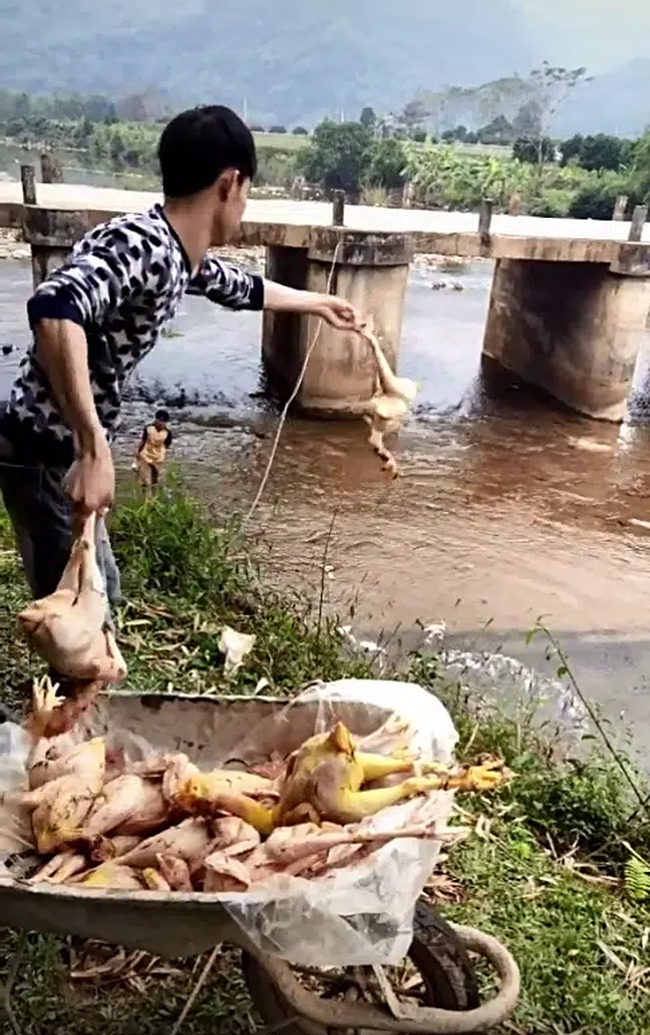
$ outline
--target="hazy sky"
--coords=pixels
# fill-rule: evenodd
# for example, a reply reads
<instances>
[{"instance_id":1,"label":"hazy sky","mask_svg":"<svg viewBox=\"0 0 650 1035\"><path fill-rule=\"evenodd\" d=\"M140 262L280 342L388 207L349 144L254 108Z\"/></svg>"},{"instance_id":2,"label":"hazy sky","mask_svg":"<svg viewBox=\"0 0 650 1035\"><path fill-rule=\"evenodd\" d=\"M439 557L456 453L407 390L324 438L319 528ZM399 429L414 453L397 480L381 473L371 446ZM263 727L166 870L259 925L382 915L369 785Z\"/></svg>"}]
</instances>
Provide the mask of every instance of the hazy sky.
<instances>
[{"instance_id":1,"label":"hazy sky","mask_svg":"<svg viewBox=\"0 0 650 1035\"><path fill-rule=\"evenodd\" d=\"M592 72L604 71L637 57L650 57L650 0L511 0L512 4L521 9L539 32L538 47L553 62L575 66L585 64Z\"/></svg>"}]
</instances>

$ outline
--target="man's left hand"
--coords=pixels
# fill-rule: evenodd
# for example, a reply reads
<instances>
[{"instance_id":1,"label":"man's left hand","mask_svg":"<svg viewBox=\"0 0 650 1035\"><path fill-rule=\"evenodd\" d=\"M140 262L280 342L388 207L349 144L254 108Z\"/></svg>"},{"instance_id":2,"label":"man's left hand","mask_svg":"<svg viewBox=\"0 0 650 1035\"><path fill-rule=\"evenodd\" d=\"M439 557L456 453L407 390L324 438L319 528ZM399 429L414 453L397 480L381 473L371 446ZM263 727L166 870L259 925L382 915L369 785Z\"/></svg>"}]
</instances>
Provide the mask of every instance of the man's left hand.
<instances>
[{"instance_id":1,"label":"man's left hand","mask_svg":"<svg viewBox=\"0 0 650 1035\"><path fill-rule=\"evenodd\" d=\"M335 328L341 330L358 331L365 324L361 315L355 307L345 299L332 295L323 294L316 297L313 312Z\"/></svg>"}]
</instances>

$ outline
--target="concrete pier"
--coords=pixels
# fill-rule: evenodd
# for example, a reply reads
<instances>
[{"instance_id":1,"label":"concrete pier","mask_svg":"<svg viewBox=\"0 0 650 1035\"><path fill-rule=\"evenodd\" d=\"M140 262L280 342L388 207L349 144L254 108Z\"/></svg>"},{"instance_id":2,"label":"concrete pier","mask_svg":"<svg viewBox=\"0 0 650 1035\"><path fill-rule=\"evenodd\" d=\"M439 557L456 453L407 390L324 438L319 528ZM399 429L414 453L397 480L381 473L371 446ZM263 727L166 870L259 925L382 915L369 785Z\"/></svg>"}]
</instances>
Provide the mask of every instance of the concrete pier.
<instances>
[{"instance_id":1,"label":"concrete pier","mask_svg":"<svg viewBox=\"0 0 650 1035\"><path fill-rule=\"evenodd\" d=\"M362 312L370 316L391 365L396 368L401 331L402 310L413 246L410 236L401 234L368 234L322 227L306 251L276 245L267 249L267 277L293 287L326 294L329 283L331 291L349 300ZM372 395L375 385L375 366L368 348L358 335L335 330L315 316L264 313L262 353L270 385L281 398L287 398L295 385L310 348L316 339L296 401L297 408L304 413L318 416L356 414L360 404Z\"/></svg>"},{"instance_id":2,"label":"concrete pier","mask_svg":"<svg viewBox=\"0 0 650 1035\"><path fill-rule=\"evenodd\" d=\"M617 267L603 264L500 260L496 263L483 348L483 353L526 383L542 389L578 413L601 420L622 421L650 307L650 276L640 271L628 273L629 264Z\"/></svg>"}]
</instances>

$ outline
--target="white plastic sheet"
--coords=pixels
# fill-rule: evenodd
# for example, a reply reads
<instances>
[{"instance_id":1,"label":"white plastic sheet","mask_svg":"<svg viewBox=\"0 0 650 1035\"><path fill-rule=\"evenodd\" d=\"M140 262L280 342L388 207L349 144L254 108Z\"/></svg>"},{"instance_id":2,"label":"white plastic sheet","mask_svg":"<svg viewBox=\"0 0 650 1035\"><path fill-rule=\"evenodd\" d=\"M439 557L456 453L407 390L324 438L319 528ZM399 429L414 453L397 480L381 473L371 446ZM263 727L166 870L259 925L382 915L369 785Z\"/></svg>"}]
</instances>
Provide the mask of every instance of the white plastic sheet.
<instances>
[{"instance_id":1,"label":"white plastic sheet","mask_svg":"<svg viewBox=\"0 0 650 1035\"><path fill-rule=\"evenodd\" d=\"M27 765L32 746L31 739L23 727L8 721L0 724L0 794L26 790L28 786ZM28 815L0 802L0 868L2 857L28 849L32 844L31 826Z\"/></svg>"}]
</instances>

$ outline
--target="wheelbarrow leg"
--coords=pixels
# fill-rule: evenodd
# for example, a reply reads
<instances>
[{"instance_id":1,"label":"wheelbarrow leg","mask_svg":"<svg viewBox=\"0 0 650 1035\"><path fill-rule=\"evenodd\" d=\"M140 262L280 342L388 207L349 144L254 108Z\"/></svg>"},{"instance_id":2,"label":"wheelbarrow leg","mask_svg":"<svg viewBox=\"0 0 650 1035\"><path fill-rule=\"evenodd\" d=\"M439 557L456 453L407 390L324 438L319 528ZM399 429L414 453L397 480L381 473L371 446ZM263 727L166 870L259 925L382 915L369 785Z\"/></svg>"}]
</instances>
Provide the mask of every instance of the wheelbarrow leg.
<instances>
[{"instance_id":1,"label":"wheelbarrow leg","mask_svg":"<svg viewBox=\"0 0 650 1035\"><path fill-rule=\"evenodd\" d=\"M5 1014L10 1027L15 1035L23 1035L15 1016L11 1003L11 995L12 991L24 953L27 943L28 936L26 932L22 932L19 937L17 946L14 952L6 978L4 982L0 982L0 999L1 1009Z\"/></svg>"}]
</instances>

